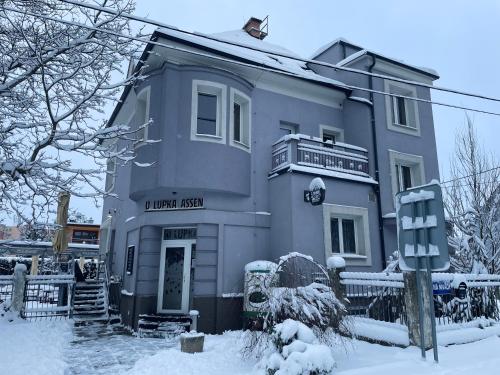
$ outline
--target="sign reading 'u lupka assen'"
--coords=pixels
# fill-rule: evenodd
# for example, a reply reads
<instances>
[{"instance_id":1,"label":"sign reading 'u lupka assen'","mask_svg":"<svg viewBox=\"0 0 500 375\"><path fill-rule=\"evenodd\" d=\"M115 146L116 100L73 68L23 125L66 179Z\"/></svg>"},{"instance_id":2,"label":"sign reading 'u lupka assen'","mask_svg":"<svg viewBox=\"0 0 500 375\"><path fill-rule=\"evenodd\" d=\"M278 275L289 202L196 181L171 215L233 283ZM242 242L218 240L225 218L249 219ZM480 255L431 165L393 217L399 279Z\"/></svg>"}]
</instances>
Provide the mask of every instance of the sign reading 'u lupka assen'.
<instances>
[{"instance_id":1,"label":"sign reading 'u lupka assen'","mask_svg":"<svg viewBox=\"0 0 500 375\"><path fill-rule=\"evenodd\" d=\"M174 199L152 200L147 200L145 203L145 211L155 211L178 210L200 209L204 208L204 198L181 198L179 199Z\"/></svg>"}]
</instances>

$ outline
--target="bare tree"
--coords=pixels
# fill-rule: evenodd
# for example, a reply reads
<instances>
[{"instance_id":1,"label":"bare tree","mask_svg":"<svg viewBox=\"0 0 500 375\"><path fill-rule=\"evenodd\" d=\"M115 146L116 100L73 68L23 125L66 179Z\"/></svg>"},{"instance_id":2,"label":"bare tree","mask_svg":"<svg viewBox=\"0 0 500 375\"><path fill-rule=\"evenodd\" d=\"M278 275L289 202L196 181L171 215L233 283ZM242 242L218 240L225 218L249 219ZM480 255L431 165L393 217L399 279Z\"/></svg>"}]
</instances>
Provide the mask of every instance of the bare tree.
<instances>
[{"instance_id":1,"label":"bare tree","mask_svg":"<svg viewBox=\"0 0 500 375\"><path fill-rule=\"evenodd\" d=\"M445 206L453 227L453 234L449 241L455 250L455 254L452 258L452 264L458 272L487 273L500 273L500 171L497 160L486 153L479 143L473 123L467 115L467 125L456 137L455 155L451 163L451 172L452 182L445 186L446 199Z\"/></svg>"},{"instance_id":2,"label":"bare tree","mask_svg":"<svg viewBox=\"0 0 500 375\"><path fill-rule=\"evenodd\" d=\"M72 196L91 197L106 193L100 181L106 170L106 161L110 159L126 162L134 159L133 150L128 146L147 123L132 131L125 123L107 127L102 115L106 103L117 99L117 95L122 88L143 78L140 70L122 80L121 67L137 53L139 46L116 34L131 35L129 21L119 16L121 12L134 12L133 0L97 0L92 3L116 10L117 15L89 9L55 0L0 0L0 208L5 212L14 212L27 221L33 221L33 217L46 213L60 191L69 191ZM81 164L91 167L81 168L74 163L75 158L84 160Z\"/></svg>"}]
</instances>

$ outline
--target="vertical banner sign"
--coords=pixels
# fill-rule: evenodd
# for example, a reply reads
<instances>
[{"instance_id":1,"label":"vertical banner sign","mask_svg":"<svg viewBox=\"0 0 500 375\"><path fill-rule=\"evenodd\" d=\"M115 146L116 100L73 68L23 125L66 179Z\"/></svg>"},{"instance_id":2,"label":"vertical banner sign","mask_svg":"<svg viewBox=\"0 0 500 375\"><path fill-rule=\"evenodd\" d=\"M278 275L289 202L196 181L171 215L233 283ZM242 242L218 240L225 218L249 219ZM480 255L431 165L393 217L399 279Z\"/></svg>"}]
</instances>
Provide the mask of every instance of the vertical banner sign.
<instances>
[{"instance_id":1,"label":"vertical banner sign","mask_svg":"<svg viewBox=\"0 0 500 375\"><path fill-rule=\"evenodd\" d=\"M128 246L127 251L126 271L127 275L132 275L133 271L134 260L135 246Z\"/></svg>"}]
</instances>

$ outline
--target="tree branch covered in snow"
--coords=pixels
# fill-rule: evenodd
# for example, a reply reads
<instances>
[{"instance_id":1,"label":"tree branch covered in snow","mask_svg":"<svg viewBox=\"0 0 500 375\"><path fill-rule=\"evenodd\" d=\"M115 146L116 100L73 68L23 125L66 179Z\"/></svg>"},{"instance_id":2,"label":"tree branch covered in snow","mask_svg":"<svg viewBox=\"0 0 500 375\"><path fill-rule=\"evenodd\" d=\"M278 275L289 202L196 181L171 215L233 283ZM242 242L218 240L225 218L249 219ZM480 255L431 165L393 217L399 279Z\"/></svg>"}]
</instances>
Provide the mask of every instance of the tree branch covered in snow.
<instances>
[{"instance_id":1,"label":"tree branch covered in snow","mask_svg":"<svg viewBox=\"0 0 500 375\"><path fill-rule=\"evenodd\" d=\"M138 46L125 39L99 30L132 34L127 19L101 12L53 0L2 0L0 4L0 113L0 209L13 212L25 220L46 212L56 198L59 191L67 191L76 196L94 196L106 193L100 180L105 173L107 160L113 158L126 162L135 158L131 147L116 147L117 142L132 144L141 128L133 130L126 124L117 124L108 128L102 117L105 104L115 99L122 88L144 78L139 71L122 80L116 78L124 75L121 69L123 63L129 61L138 51ZM120 12L134 12L134 3L130 0L100 0L93 2ZM79 158L86 167L75 166L74 158Z\"/></svg>"},{"instance_id":2,"label":"tree branch covered in snow","mask_svg":"<svg viewBox=\"0 0 500 375\"><path fill-rule=\"evenodd\" d=\"M453 226L453 234L449 242L455 250L455 254L452 258L452 264L457 272L468 273L500 273L500 170L493 168L498 166L498 162L481 148L471 119L467 115L467 127L457 135L456 140L455 156L451 165L451 176L453 180L452 185L445 188L445 208Z\"/></svg>"}]
</instances>

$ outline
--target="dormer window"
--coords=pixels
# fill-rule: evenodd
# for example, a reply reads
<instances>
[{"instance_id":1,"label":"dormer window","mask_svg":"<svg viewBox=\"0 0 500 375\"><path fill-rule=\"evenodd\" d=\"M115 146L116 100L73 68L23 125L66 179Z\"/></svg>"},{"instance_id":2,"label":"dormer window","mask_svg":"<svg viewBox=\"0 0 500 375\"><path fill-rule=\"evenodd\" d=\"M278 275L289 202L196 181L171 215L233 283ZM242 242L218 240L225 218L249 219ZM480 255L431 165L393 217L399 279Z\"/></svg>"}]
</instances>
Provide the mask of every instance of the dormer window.
<instances>
[{"instance_id":1,"label":"dormer window","mask_svg":"<svg viewBox=\"0 0 500 375\"><path fill-rule=\"evenodd\" d=\"M415 87L398 82L389 81L385 81L385 91L393 95L386 96L386 107L387 125L390 130L418 136L420 135L420 127L417 101L410 99L413 98L417 98L417 93Z\"/></svg>"},{"instance_id":2,"label":"dormer window","mask_svg":"<svg viewBox=\"0 0 500 375\"><path fill-rule=\"evenodd\" d=\"M193 80L192 93L191 133L191 140L208 141L210 142L225 143L226 125L226 86L218 83L198 80Z\"/></svg>"}]
</instances>

